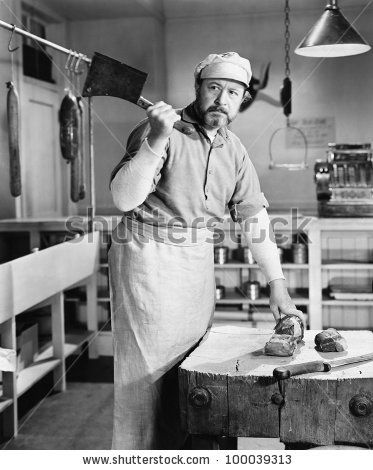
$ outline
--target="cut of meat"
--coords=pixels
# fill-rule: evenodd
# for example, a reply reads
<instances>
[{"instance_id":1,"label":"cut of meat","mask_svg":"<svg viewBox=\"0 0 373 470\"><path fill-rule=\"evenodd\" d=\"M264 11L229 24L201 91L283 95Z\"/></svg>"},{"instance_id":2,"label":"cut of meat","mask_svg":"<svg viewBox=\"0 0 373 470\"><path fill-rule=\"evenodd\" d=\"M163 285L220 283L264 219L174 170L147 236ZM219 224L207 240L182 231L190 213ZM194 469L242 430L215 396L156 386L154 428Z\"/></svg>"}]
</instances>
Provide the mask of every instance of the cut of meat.
<instances>
[{"instance_id":1,"label":"cut of meat","mask_svg":"<svg viewBox=\"0 0 373 470\"><path fill-rule=\"evenodd\" d=\"M336 329L332 328L328 328L328 329L321 332L316 335L315 338L316 350L323 352L341 352L347 350L347 343L345 339L340 334Z\"/></svg>"},{"instance_id":2,"label":"cut of meat","mask_svg":"<svg viewBox=\"0 0 373 470\"><path fill-rule=\"evenodd\" d=\"M270 339L266 344L264 349L265 355L278 356L292 356L295 350L297 345L297 341L293 335L279 334L273 334Z\"/></svg>"},{"instance_id":3,"label":"cut of meat","mask_svg":"<svg viewBox=\"0 0 373 470\"><path fill-rule=\"evenodd\" d=\"M299 317L292 315L285 315L278 321L275 327L275 333L279 335L292 335L295 339L298 342L302 340L304 335L304 327L302 322Z\"/></svg>"}]
</instances>

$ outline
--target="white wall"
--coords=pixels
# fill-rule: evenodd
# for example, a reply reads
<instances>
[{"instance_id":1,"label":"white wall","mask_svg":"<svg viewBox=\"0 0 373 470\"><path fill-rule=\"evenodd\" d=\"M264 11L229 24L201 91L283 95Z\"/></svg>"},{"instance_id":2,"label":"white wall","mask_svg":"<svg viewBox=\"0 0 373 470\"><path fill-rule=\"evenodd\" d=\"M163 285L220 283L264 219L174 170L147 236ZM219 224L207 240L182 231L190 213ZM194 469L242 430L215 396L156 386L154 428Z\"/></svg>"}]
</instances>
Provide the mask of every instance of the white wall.
<instances>
[{"instance_id":1,"label":"white wall","mask_svg":"<svg viewBox=\"0 0 373 470\"><path fill-rule=\"evenodd\" d=\"M283 16L279 14L266 14L251 16L214 17L212 11L212 17L172 19L166 22L166 50L168 98L174 106L182 106L193 99L193 71L196 64L208 54L214 52L236 51L252 61L254 75L258 76L261 65L267 61L271 62L270 80L265 92L277 99L284 75L284 33ZM372 51L359 56L324 60L300 57L293 53L294 48L322 13L315 10L291 15L291 73L294 94L292 118L313 117L335 117L336 142L371 142L373 131L373 90L371 84L373 72ZM232 124L232 130L237 133L247 148L257 170L265 193L272 209L280 209L299 206L302 211L316 211L316 197L313 179L313 164L316 158L325 158L325 147L309 149L310 168L305 171L269 170L269 139L274 129L286 125L282 110L258 100ZM373 19L372 7L354 24L369 43L373 44L373 32L371 26ZM277 138L273 153L280 161L301 159L302 152L286 149L283 141ZM361 9L349 9L343 12L352 21Z\"/></svg>"}]
</instances>

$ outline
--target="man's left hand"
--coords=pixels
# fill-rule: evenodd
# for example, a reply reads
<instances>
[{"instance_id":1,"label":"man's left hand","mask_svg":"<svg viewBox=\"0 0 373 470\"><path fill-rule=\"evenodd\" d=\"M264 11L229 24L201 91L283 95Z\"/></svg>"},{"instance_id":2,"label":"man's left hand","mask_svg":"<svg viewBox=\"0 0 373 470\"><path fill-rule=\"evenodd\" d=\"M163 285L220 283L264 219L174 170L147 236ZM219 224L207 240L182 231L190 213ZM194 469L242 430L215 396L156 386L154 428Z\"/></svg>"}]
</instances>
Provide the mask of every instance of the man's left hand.
<instances>
[{"instance_id":1,"label":"man's left hand","mask_svg":"<svg viewBox=\"0 0 373 470\"><path fill-rule=\"evenodd\" d=\"M281 314L288 315L293 315L299 317L302 321L304 325L305 323L303 313L297 309L288 292L284 279L275 279L269 283L270 287L270 308L276 321L280 320Z\"/></svg>"}]
</instances>

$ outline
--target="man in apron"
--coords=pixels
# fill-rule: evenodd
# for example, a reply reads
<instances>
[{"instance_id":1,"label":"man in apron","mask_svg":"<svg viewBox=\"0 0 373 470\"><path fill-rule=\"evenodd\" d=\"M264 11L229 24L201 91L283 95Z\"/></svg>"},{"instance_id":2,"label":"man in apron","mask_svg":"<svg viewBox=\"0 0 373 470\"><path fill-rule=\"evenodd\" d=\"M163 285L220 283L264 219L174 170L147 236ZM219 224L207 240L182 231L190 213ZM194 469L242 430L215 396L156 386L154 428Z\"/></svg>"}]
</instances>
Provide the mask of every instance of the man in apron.
<instances>
[{"instance_id":1,"label":"man in apron","mask_svg":"<svg viewBox=\"0 0 373 470\"><path fill-rule=\"evenodd\" d=\"M114 356L114 416L113 449L181 449L187 436L180 427L178 403L177 366L198 343L211 325L215 306L215 290L213 244L213 230L223 219L227 206L234 218L239 220L248 243L270 286L270 307L276 320L281 313L301 316L288 294L266 208L268 204L261 190L256 172L245 149L237 136L227 129L227 125L235 118L243 101L248 98L248 88L252 73L249 61L235 53L211 54L196 67L195 74L196 100L180 112L163 102L158 102L147 110L148 118L137 126L129 137L125 156L113 171L110 187L115 205L125 214L113 233L109 255L109 268ZM172 127L179 120L194 129L189 136Z\"/></svg>"}]
</instances>

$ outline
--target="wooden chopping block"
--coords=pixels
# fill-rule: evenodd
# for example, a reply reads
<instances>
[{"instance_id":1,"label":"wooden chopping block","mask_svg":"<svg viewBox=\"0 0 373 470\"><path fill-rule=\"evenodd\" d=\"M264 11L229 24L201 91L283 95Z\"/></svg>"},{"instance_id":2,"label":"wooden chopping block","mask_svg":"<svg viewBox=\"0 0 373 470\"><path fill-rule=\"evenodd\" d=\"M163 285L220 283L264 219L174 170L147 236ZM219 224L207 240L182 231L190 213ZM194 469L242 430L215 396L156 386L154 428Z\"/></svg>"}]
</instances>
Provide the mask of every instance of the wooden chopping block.
<instances>
[{"instance_id":1,"label":"wooden chopping block","mask_svg":"<svg viewBox=\"0 0 373 470\"><path fill-rule=\"evenodd\" d=\"M323 352L341 352L347 350L347 343L345 339L340 334L336 329L332 328L328 328L328 329L318 333L315 337L316 350Z\"/></svg>"},{"instance_id":2,"label":"wooden chopping block","mask_svg":"<svg viewBox=\"0 0 373 470\"><path fill-rule=\"evenodd\" d=\"M304 327L302 321L296 316L290 315L286 315L277 322L275 328L275 332L265 346L264 351L266 355L277 356L292 356L296 348L298 342L302 340L304 336Z\"/></svg>"},{"instance_id":3,"label":"wooden chopping block","mask_svg":"<svg viewBox=\"0 0 373 470\"><path fill-rule=\"evenodd\" d=\"M15 372L16 368L16 354L15 350L9 349L0 348L0 370L6 372Z\"/></svg>"},{"instance_id":4,"label":"wooden chopping block","mask_svg":"<svg viewBox=\"0 0 373 470\"><path fill-rule=\"evenodd\" d=\"M281 441L290 447L305 443L315 445L356 445L373 447L373 409L369 406L373 398L373 361L333 369L328 373L301 375L285 382L285 407L280 399L278 385L273 376L274 367L293 362L291 357L264 357L258 353L273 332L255 329L242 324L214 324L205 339L182 363L179 368L180 408L185 430L190 434L208 436L213 439L217 436L254 436L272 438L280 437ZM372 353L373 349L373 333L369 331L342 331L348 345L348 350L344 356L351 357ZM314 338L321 330L304 330L304 347L297 349L296 364L320 360L320 354L315 350Z\"/></svg>"}]
</instances>

